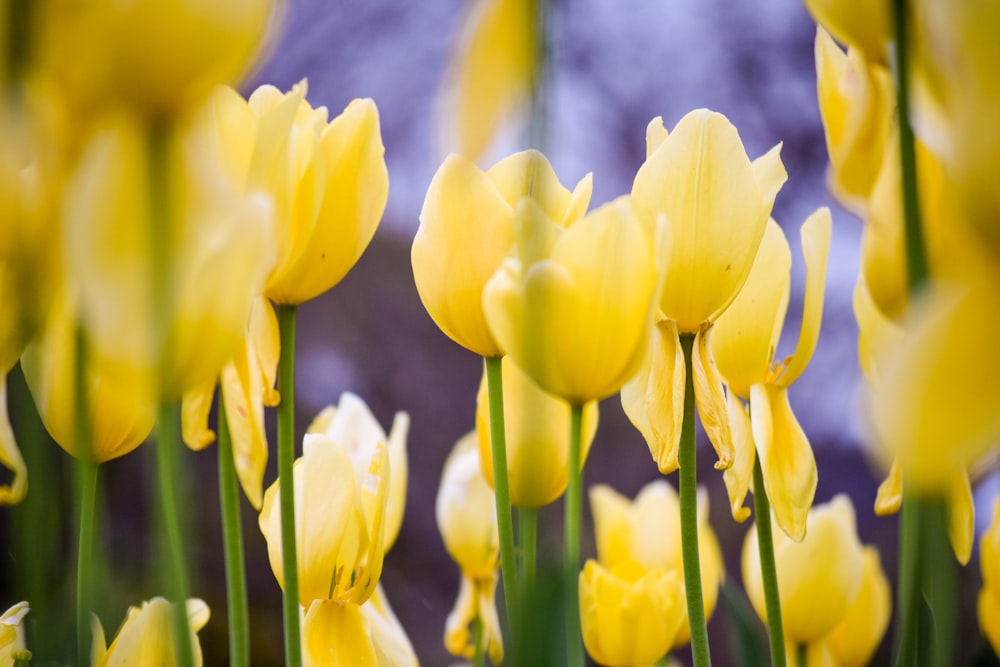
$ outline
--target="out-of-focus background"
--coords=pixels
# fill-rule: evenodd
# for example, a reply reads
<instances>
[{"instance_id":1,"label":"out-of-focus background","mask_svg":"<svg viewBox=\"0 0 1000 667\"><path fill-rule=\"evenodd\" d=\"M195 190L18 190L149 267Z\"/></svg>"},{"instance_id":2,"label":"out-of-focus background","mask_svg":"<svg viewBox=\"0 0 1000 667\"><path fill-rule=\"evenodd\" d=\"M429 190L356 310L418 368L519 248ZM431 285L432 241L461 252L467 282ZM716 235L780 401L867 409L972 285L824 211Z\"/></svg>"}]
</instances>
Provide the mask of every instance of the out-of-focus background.
<instances>
[{"instance_id":1,"label":"out-of-focus background","mask_svg":"<svg viewBox=\"0 0 1000 667\"><path fill-rule=\"evenodd\" d=\"M862 542L878 545L891 580L895 571L896 519L874 517L872 507L881 472L866 449L864 403L850 298L857 270L860 223L833 203L824 186L827 159L816 99L813 48L816 27L798 0L745 3L714 0L553 0L548 155L563 183L572 185L587 172L594 172L594 206L627 192L645 156L645 126L656 115L670 128L689 110L703 106L724 113L737 127L752 159L780 141L789 177L773 208L794 249L793 290L781 353L795 349L804 275L797 227L818 205L832 207L834 227L822 334L812 364L791 392L791 402L812 443L819 466L818 503L845 492L854 499ZM355 269L330 293L300 307L297 364L297 434L324 407L349 390L363 397L386 428L398 409L411 414L409 486L405 519L398 542L387 556L381 581L424 666L453 663L442 644L444 623L458 590L459 573L446 554L434 521L434 501L444 461L454 441L472 428L482 361L446 338L427 316L414 287L408 254L425 190L446 152L438 137L443 77L468 0L401 2L397 0L289 0L284 26L272 54L243 92L267 82L283 90L308 77L310 102L337 114L354 97L372 97L379 107L390 181L389 201L380 230ZM103 536L109 545L100 612L109 635L124 616L126 606L158 593L150 576L154 559L147 488L153 483L153 452L147 447L102 468ZM32 601L31 622L66 634L66 646L32 646L41 664L68 663L72 654L73 492L50 498L30 515L18 508L0 511L0 538L4 541L1 591L9 604L29 590L11 544L29 534L51 572L46 599ZM225 594L214 447L187 455L193 589L216 613L201 635L207 665L226 664ZM626 419L616 397L602 403L600 424L585 472L585 486L606 482L630 496L659 475L643 440ZM281 599L253 510L243 502L255 666L282 664ZM711 500L711 521L723 548L730 580L739 584L739 557L746 528L731 519L721 475L712 470L713 453L700 433L700 471ZM12 415L28 459L49 461L55 481L71 492L72 461L19 415L27 399L16 377L11 386ZM981 653L974 606L977 560L961 574L965 585L960 604L963 656ZM734 620L722 604L708 625L719 664L740 664L725 648ZM558 503L542 511L541 550L556 553L560 542L562 506ZM513 139L483 160L483 167L525 145ZM583 552L593 556L594 544L587 511ZM888 639L875 660L888 665ZM276 478L273 453L265 483Z\"/></svg>"}]
</instances>

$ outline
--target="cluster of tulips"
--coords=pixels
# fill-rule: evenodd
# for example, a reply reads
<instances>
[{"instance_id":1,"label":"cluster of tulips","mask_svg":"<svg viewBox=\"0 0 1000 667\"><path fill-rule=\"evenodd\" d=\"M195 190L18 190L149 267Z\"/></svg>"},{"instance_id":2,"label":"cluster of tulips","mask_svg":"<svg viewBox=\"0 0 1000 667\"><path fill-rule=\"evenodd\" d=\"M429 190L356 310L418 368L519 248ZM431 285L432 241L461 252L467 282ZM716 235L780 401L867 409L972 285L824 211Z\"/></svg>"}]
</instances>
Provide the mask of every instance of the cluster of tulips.
<instances>
[{"instance_id":1,"label":"cluster of tulips","mask_svg":"<svg viewBox=\"0 0 1000 667\"><path fill-rule=\"evenodd\" d=\"M286 665L411 667L419 661L379 582L385 556L398 537L406 503L408 415L399 412L387 433L359 396L347 393L311 421L296 458L294 385L296 308L338 284L373 239L389 187L376 105L357 99L335 118L306 101L305 81L285 93L265 84L246 99L234 89L272 39L282 7L271 0L193 4L184 0L8 0L0 16L0 292L7 315L0 327L0 363L6 375L19 363L39 416L52 438L77 459L79 528L76 624L78 665L201 665L198 631L210 620L208 605L190 594L179 500L185 493L178 448L218 445L231 665L251 664L239 490L256 511L283 602ZM462 571L457 601L443 628L447 650L476 664L585 664L585 656L611 667L668 664L671 652L688 643L695 666L712 662L707 630L726 572L695 465L696 419L715 450L734 521L753 519L742 552L742 586L768 630L772 665L867 665L882 641L894 604L878 551L859 542L854 505L844 494L814 507L818 471L809 440L788 402L790 388L806 369L819 338L832 227L831 212L820 207L799 226L805 278L800 332L792 355L776 355L791 295L792 250L771 209L787 177L778 146L752 160L728 118L703 108L686 114L668 130L659 117L645 127L647 152L628 194L590 210L592 176L567 189L540 150L517 151L483 171L476 163L502 120L529 98L538 109L545 78L545 3L538 0L484 0L467 27L452 74L460 153L446 157L428 187L411 253L414 281L427 313L448 337L485 360L473 430L456 443L442 473L435 513L445 547ZM971 559L974 534L972 483L994 454L1000 430L1000 354L996 347L1000 202L992 168L1000 158L1000 126L987 111L1000 105L999 52L990 28L1000 22L1000 2L871 2L861 10L842 0L807 0L816 21L818 97L830 156L830 189L865 224L854 304L873 435L889 472L875 503L878 514L902 512L896 648L900 665L952 664L949 542L962 566ZM94 521L99 465L136 449L155 430L158 479L154 492L164 552L157 576L163 595L133 606L110 643L94 608ZM590 488L597 558L581 562L583 468L597 431L598 401L617 395L663 476L678 472L678 489L657 479L631 500L606 485ZM1000 519L981 542L980 625L995 650L1000 651ZM28 491L28 475L1 393L0 461L11 473L0 503L18 504ZM31 664L22 626L30 621L28 601L0 616L0 666ZM553 571L538 550L538 510L562 497L565 505L562 563ZM564 630L541 648L523 619L542 599ZM266 488L265 408L276 408L278 478ZM536 593L549 576L556 579L557 603ZM917 633L926 599L932 632Z\"/></svg>"}]
</instances>

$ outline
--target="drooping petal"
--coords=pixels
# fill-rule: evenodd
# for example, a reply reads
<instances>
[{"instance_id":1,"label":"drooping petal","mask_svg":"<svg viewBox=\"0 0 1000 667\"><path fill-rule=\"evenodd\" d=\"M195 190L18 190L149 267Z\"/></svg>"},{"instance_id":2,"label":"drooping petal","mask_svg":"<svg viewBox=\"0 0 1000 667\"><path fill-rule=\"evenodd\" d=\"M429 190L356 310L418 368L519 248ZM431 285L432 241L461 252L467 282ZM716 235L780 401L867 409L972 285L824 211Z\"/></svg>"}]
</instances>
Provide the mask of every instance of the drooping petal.
<instances>
[{"instance_id":1,"label":"drooping petal","mask_svg":"<svg viewBox=\"0 0 1000 667\"><path fill-rule=\"evenodd\" d=\"M733 438L734 450L733 465L722 473L729 497L732 516L737 522L743 522L750 516L751 510L743 505L753 477L753 470L756 459L756 450L751 429L750 419L744 406L738 397L730 390L727 397L727 410Z\"/></svg>"},{"instance_id":2,"label":"drooping petal","mask_svg":"<svg viewBox=\"0 0 1000 667\"><path fill-rule=\"evenodd\" d=\"M621 400L624 411L634 426L642 434L661 473L668 474L677 469L678 446L683 419L683 414L686 374L685 364L675 323L671 320L661 320L652 329L646 356L636 375L621 388Z\"/></svg>"},{"instance_id":3,"label":"drooping petal","mask_svg":"<svg viewBox=\"0 0 1000 667\"><path fill-rule=\"evenodd\" d=\"M28 478L26 465L20 452L9 420L7 406L7 389L6 374L0 383L0 464L13 473L13 478L10 483L0 486L0 505L13 505L19 503L27 493Z\"/></svg>"},{"instance_id":4,"label":"drooping petal","mask_svg":"<svg viewBox=\"0 0 1000 667\"><path fill-rule=\"evenodd\" d=\"M832 232L832 221L829 208L821 207L811 214L803 224L800 231L803 255L806 267L806 280L804 300L799 338L791 360L781 377L776 381L779 386L788 387L797 379L811 359L819 337L826 283L826 272Z\"/></svg>"},{"instance_id":5,"label":"drooping petal","mask_svg":"<svg viewBox=\"0 0 1000 667\"><path fill-rule=\"evenodd\" d=\"M947 490L947 514L949 538L955 555L960 564L964 566L968 564L971 554L975 530L975 512L972 492L969 477L965 470L956 470L953 474Z\"/></svg>"},{"instance_id":6,"label":"drooping petal","mask_svg":"<svg viewBox=\"0 0 1000 667\"><path fill-rule=\"evenodd\" d=\"M817 483L817 472L815 460L808 440L791 409L786 388L769 385L754 385L751 389L750 411L752 431L761 465L765 489L778 524L787 535L798 543L805 537L807 516L812 505Z\"/></svg>"},{"instance_id":7,"label":"drooping petal","mask_svg":"<svg viewBox=\"0 0 1000 667\"><path fill-rule=\"evenodd\" d=\"M483 624L483 631L487 644L487 652L492 662L497 665L502 663L504 655L504 649L500 623L495 598L498 579L495 575L493 578L479 582L477 607L480 620Z\"/></svg>"},{"instance_id":8,"label":"drooping petal","mask_svg":"<svg viewBox=\"0 0 1000 667\"><path fill-rule=\"evenodd\" d=\"M693 384L700 420L718 456L718 460L715 465L715 470L725 470L731 466L734 458L733 443L726 406L726 399L723 390L723 382L710 350L708 339L711 328L697 333L694 343L692 371L693 371Z\"/></svg>"},{"instance_id":9,"label":"drooping petal","mask_svg":"<svg viewBox=\"0 0 1000 667\"><path fill-rule=\"evenodd\" d=\"M276 313L270 301L264 297L259 297L252 306L247 336L253 340L263 387L263 399L265 407L276 407L280 402L280 393L275 389L278 363L280 356L280 337Z\"/></svg>"},{"instance_id":10,"label":"drooping petal","mask_svg":"<svg viewBox=\"0 0 1000 667\"><path fill-rule=\"evenodd\" d=\"M302 651L303 663L308 667L380 667L371 635L371 627L359 605L335 601L316 600L309 607L302 621Z\"/></svg>"},{"instance_id":11,"label":"drooping petal","mask_svg":"<svg viewBox=\"0 0 1000 667\"><path fill-rule=\"evenodd\" d=\"M444 640L445 647L454 655L471 658L475 648L471 646L471 635L469 627L476 617L477 602L476 589L476 582L463 574L458 595L454 607L446 618Z\"/></svg>"},{"instance_id":12,"label":"drooping petal","mask_svg":"<svg viewBox=\"0 0 1000 667\"><path fill-rule=\"evenodd\" d=\"M208 427L208 421L215 393L216 379L211 379L185 391L182 397L181 410L182 437L185 444L194 451L200 451L214 442L216 437L215 433Z\"/></svg>"},{"instance_id":13,"label":"drooping petal","mask_svg":"<svg viewBox=\"0 0 1000 667\"><path fill-rule=\"evenodd\" d=\"M259 359L252 339L248 336L244 345L223 369L220 379L222 400L230 433L235 467L242 488L252 506L259 511L262 501L264 474L268 457L268 445L264 423L262 374L259 367Z\"/></svg>"},{"instance_id":14,"label":"drooping petal","mask_svg":"<svg viewBox=\"0 0 1000 667\"><path fill-rule=\"evenodd\" d=\"M361 608L370 626L372 641L380 666L391 667L419 667L419 663L409 638L393 611L380 583L372 596Z\"/></svg>"},{"instance_id":15,"label":"drooping petal","mask_svg":"<svg viewBox=\"0 0 1000 667\"><path fill-rule=\"evenodd\" d=\"M902 481L902 470L898 458L895 458L888 474L884 481L879 485L874 507L875 513L880 516L884 516L897 513L901 508L903 496Z\"/></svg>"}]
</instances>

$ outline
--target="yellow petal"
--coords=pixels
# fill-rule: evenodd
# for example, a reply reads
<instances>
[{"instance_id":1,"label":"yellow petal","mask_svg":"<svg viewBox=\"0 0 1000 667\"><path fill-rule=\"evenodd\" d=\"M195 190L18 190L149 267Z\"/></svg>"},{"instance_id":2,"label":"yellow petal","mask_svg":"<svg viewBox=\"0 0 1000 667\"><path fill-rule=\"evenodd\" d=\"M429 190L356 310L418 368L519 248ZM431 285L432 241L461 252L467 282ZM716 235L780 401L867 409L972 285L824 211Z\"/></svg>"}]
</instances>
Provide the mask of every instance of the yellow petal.
<instances>
[{"instance_id":1,"label":"yellow petal","mask_svg":"<svg viewBox=\"0 0 1000 667\"><path fill-rule=\"evenodd\" d=\"M764 208L770 211L780 189L787 180L788 176L780 157L782 143L773 146L767 153L751 161L751 168L757 181L761 196L761 202Z\"/></svg>"},{"instance_id":2,"label":"yellow petal","mask_svg":"<svg viewBox=\"0 0 1000 667\"><path fill-rule=\"evenodd\" d=\"M590 490L589 495L594 524L595 540L599 560L610 568L632 557L632 545L634 537L634 525L631 514L631 502L608 485L595 485Z\"/></svg>"},{"instance_id":3,"label":"yellow petal","mask_svg":"<svg viewBox=\"0 0 1000 667\"><path fill-rule=\"evenodd\" d=\"M903 497L902 480L902 470L897 457L893 462L887 477L878 488L874 509L877 515L884 516L897 513L900 509Z\"/></svg>"},{"instance_id":4,"label":"yellow petal","mask_svg":"<svg viewBox=\"0 0 1000 667\"><path fill-rule=\"evenodd\" d=\"M980 565L983 583L978 602L978 615L980 627L996 653L1000 654L1000 499L994 503L992 523L981 538L980 553Z\"/></svg>"},{"instance_id":5,"label":"yellow petal","mask_svg":"<svg viewBox=\"0 0 1000 667\"><path fill-rule=\"evenodd\" d=\"M646 158L652 155L668 137L668 132L664 126L662 117L658 116L651 120L646 129Z\"/></svg>"},{"instance_id":6,"label":"yellow petal","mask_svg":"<svg viewBox=\"0 0 1000 667\"><path fill-rule=\"evenodd\" d=\"M223 369L221 376L222 404L225 410L230 433L235 467L242 488L252 506L259 511L262 501L263 479L268 457L268 445L264 422L263 387L260 380L261 376L258 357L253 341L248 336L243 347Z\"/></svg>"},{"instance_id":7,"label":"yellow petal","mask_svg":"<svg viewBox=\"0 0 1000 667\"><path fill-rule=\"evenodd\" d=\"M6 664L14 664L13 653L26 650L25 635L23 620L30 610L29 603L25 600L7 609L0 617L0 659ZM103 650L103 635L101 638Z\"/></svg>"},{"instance_id":8,"label":"yellow petal","mask_svg":"<svg viewBox=\"0 0 1000 667\"><path fill-rule=\"evenodd\" d=\"M968 563L971 555L975 529L974 502L968 473L964 470L957 470L953 473L947 494L947 513L949 538L957 560L963 566Z\"/></svg>"},{"instance_id":9,"label":"yellow petal","mask_svg":"<svg viewBox=\"0 0 1000 667\"><path fill-rule=\"evenodd\" d=\"M436 521L448 552L466 575L476 578L491 577L499 562L499 538L497 528L494 494L481 474L477 443L477 435L474 431L465 435L457 442L445 464L435 506Z\"/></svg>"},{"instance_id":10,"label":"yellow petal","mask_svg":"<svg viewBox=\"0 0 1000 667\"><path fill-rule=\"evenodd\" d=\"M750 411L752 430L762 471L765 488L778 525L793 540L801 542L806 534L806 520L813 501L817 483L816 463L808 440L791 409L786 388L769 385L754 385L751 389Z\"/></svg>"},{"instance_id":11,"label":"yellow petal","mask_svg":"<svg viewBox=\"0 0 1000 667\"><path fill-rule=\"evenodd\" d=\"M708 337L711 329L699 331L695 338L693 354L693 384L700 420L719 458L715 465L715 470L725 470L731 466L734 458L733 441L726 409L726 400L723 390L722 380L709 347Z\"/></svg>"},{"instance_id":12,"label":"yellow petal","mask_svg":"<svg viewBox=\"0 0 1000 667\"><path fill-rule=\"evenodd\" d=\"M803 254L806 266L806 280L804 300L799 338L790 362L777 382L779 386L788 387L797 379L811 359L819 337L826 283L826 273L832 230L832 222L829 209L822 206L809 216L803 224L800 230Z\"/></svg>"},{"instance_id":13,"label":"yellow petal","mask_svg":"<svg viewBox=\"0 0 1000 667\"><path fill-rule=\"evenodd\" d=\"M483 631L487 646L487 652L491 661L497 665L502 663L504 655L504 648L501 627L495 601L495 595L498 582L498 577L494 575L491 579L481 580L477 583L478 589L477 604L478 616L483 626Z\"/></svg>"},{"instance_id":14,"label":"yellow petal","mask_svg":"<svg viewBox=\"0 0 1000 667\"><path fill-rule=\"evenodd\" d=\"M418 667L419 663L411 643L405 631L395 615L380 584L373 595L361 608L369 624L373 646L380 665L385 664L395 667Z\"/></svg>"},{"instance_id":15,"label":"yellow petal","mask_svg":"<svg viewBox=\"0 0 1000 667\"><path fill-rule=\"evenodd\" d=\"M551 221L561 222L571 202L571 193L560 183L559 179L545 155L536 150L528 150L513 154L499 161L487 170L486 174L497 190L511 208L515 208L521 200L527 198L535 202ZM584 186L580 194L587 194L580 217L585 210L589 199L589 187Z\"/></svg>"},{"instance_id":16,"label":"yellow petal","mask_svg":"<svg viewBox=\"0 0 1000 667\"><path fill-rule=\"evenodd\" d=\"M302 645L303 663L309 667L378 667L379 663L372 641L370 624L357 604L318 600L310 605L302 620Z\"/></svg>"},{"instance_id":17,"label":"yellow petal","mask_svg":"<svg viewBox=\"0 0 1000 667\"><path fill-rule=\"evenodd\" d=\"M141 607L130 607L125 620L110 646L104 649L104 632L95 616L92 624L93 637L92 652L95 667L107 667L113 665L169 665L177 662L174 640L172 604L162 597L157 597L142 603ZM194 657L194 664L198 667L202 666L202 653L196 633L207 623L210 613L206 603L197 599L189 599L186 604L189 629Z\"/></svg>"},{"instance_id":18,"label":"yellow petal","mask_svg":"<svg viewBox=\"0 0 1000 667\"><path fill-rule=\"evenodd\" d=\"M182 433L183 440L188 447L195 451L200 451L215 441L215 433L208 426L209 415L213 402L217 381L212 379L190 389L183 394L181 409Z\"/></svg>"},{"instance_id":19,"label":"yellow petal","mask_svg":"<svg viewBox=\"0 0 1000 667\"><path fill-rule=\"evenodd\" d=\"M776 162L776 156L768 158L756 168L752 167L735 128L724 116L703 109L687 114L639 169L632 188L633 203L645 229L654 229L657 216L664 215L671 230L670 258L667 265L661 308L666 316L677 321L679 331L693 333L724 310L743 285L766 227L774 192L784 177Z\"/></svg>"},{"instance_id":20,"label":"yellow petal","mask_svg":"<svg viewBox=\"0 0 1000 667\"><path fill-rule=\"evenodd\" d=\"M815 20L829 31L840 41L860 50L869 61L883 63L888 61L888 44L892 37L892 28L890 8L879 3L866 3L860 6L846 0L805 0L805 5Z\"/></svg>"},{"instance_id":21,"label":"yellow petal","mask_svg":"<svg viewBox=\"0 0 1000 667\"><path fill-rule=\"evenodd\" d=\"M891 349L898 340L902 332L899 326L883 313L876 305L865 280L864 273L859 272L852 299L853 309L859 329L858 346L859 361L866 380L870 386L877 386L880 381L880 361L884 359L884 352Z\"/></svg>"},{"instance_id":22,"label":"yellow petal","mask_svg":"<svg viewBox=\"0 0 1000 667\"><path fill-rule=\"evenodd\" d=\"M264 406L269 407L276 407L280 402L280 395L275 388L278 362L280 357L280 338L276 314L272 305L266 298L260 297L254 303L251 312L247 335L253 340L264 391Z\"/></svg>"},{"instance_id":23,"label":"yellow petal","mask_svg":"<svg viewBox=\"0 0 1000 667\"><path fill-rule=\"evenodd\" d=\"M737 522L743 522L750 516L751 510L743 505L753 477L753 470L756 459L756 450L751 429L751 423L745 407L731 390L727 397L727 410L733 438L734 450L733 465L722 473L729 497L732 516Z\"/></svg>"},{"instance_id":24,"label":"yellow petal","mask_svg":"<svg viewBox=\"0 0 1000 667\"><path fill-rule=\"evenodd\" d=\"M489 179L471 162L456 155L450 155L441 166L430 183L420 216L420 224L413 242L411 258L417 290L428 313L443 332L461 345L482 356L498 356L501 351L487 325L483 313L483 288L514 244L513 211Z\"/></svg>"},{"instance_id":25,"label":"yellow petal","mask_svg":"<svg viewBox=\"0 0 1000 667\"><path fill-rule=\"evenodd\" d=\"M0 487L0 505L11 505L19 503L26 495L28 482L26 465L18 448L8 415L7 406L7 390L6 375L4 375L0 387L0 464L13 473L13 478L11 482Z\"/></svg>"},{"instance_id":26,"label":"yellow petal","mask_svg":"<svg viewBox=\"0 0 1000 667\"><path fill-rule=\"evenodd\" d=\"M845 616L831 632L826 641L827 646L839 667L863 667L869 664L882 639L891 617L892 605L892 595L888 580L882 568L878 551L874 547L866 546L863 550L863 567L861 584L858 593L848 609Z\"/></svg>"},{"instance_id":27,"label":"yellow petal","mask_svg":"<svg viewBox=\"0 0 1000 667\"><path fill-rule=\"evenodd\" d=\"M642 434L661 473L668 474L677 469L678 446L683 419L683 414L686 374L684 358L675 323L671 320L661 320L652 329L646 356L636 375L622 387L621 394L622 407L633 425Z\"/></svg>"}]
</instances>

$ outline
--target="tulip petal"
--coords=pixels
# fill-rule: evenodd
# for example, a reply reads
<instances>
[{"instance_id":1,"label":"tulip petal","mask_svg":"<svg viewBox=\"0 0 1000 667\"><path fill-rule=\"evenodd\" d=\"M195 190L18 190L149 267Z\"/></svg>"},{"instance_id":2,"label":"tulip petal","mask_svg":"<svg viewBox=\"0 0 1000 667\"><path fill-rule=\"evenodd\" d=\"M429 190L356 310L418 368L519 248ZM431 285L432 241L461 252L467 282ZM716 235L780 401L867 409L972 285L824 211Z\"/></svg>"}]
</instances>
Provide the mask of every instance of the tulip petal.
<instances>
[{"instance_id":1,"label":"tulip petal","mask_svg":"<svg viewBox=\"0 0 1000 667\"><path fill-rule=\"evenodd\" d=\"M733 438L734 450L733 465L722 473L729 497L732 516L737 522L743 522L750 516L751 510L744 506L744 501L751 484L756 456L756 450L751 429L750 419L745 407L736 395L730 390L727 397L727 410Z\"/></svg>"},{"instance_id":2,"label":"tulip petal","mask_svg":"<svg viewBox=\"0 0 1000 667\"><path fill-rule=\"evenodd\" d=\"M800 231L803 254L806 266L806 283L800 333L797 345L791 360L781 377L776 381L779 386L788 387L797 379L811 359L819 337L826 283L826 274L832 231L832 221L829 208L821 207L811 214L803 224Z\"/></svg>"},{"instance_id":3,"label":"tulip petal","mask_svg":"<svg viewBox=\"0 0 1000 667\"><path fill-rule=\"evenodd\" d=\"M772 208L778 192L787 180L788 176L780 157L782 143L779 142L766 153L751 162L751 167L760 189L762 206L769 212Z\"/></svg>"},{"instance_id":4,"label":"tulip petal","mask_svg":"<svg viewBox=\"0 0 1000 667\"><path fill-rule=\"evenodd\" d=\"M195 451L200 451L215 441L216 435L208 426L208 421L214 397L217 380L212 379L186 390L182 397L181 409L182 439L189 448Z\"/></svg>"},{"instance_id":5,"label":"tulip petal","mask_svg":"<svg viewBox=\"0 0 1000 667\"><path fill-rule=\"evenodd\" d=\"M569 227L576 221L584 217L591 199L593 184L593 178L592 173L587 173L577 184L571 194L570 200L562 217L555 220L563 227Z\"/></svg>"},{"instance_id":6,"label":"tulip petal","mask_svg":"<svg viewBox=\"0 0 1000 667\"><path fill-rule=\"evenodd\" d=\"M892 607L892 595L888 580L882 568L878 550L866 545L863 549L863 569L860 589L843 618L826 639L826 643L838 667L863 667L869 664L881 641L890 620Z\"/></svg>"},{"instance_id":7,"label":"tulip petal","mask_svg":"<svg viewBox=\"0 0 1000 667\"><path fill-rule=\"evenodd\" d=\"M660 320L652 330L645 359L638 372L621 390L622 407L635 428L642 434L661 473L667 475L678 468L677 456L683 415L686 374L685 364L675 323L671 320Z\"/></svg>"},{"instance_id":8,"label":"tulip petal","mask_svg":"<svg viewBox=\"0 0 1000 667\"><path fill-rule=\"evenodd\" d=\"M516 208L522 200L528 199L536 203L550 220L558 223L562 221L573 196L560 182L548 159L538 150L526 150L506 157L489 168L486 174L497 190L511 208ZM586 194L586 200L582 202L584 212L589 202L589 189L582 180L574 193L579 198Z\"/></svg>"},{"instance_id":9,"label":"tulip petal","mask_svg":"<svg viewBox=\"0 0 1000 667\"><path fill-rule=\"evenodd\" d=\"M8 484L0 486L0 505L13 505L19 503L27 493L28 479L26 465L20 452L9 420L7 406L7 389L6 374L0 383L0 464L13 473L13 480Z\"/></svg>"},{"instance_id":10,"label":"tulip petal","mask_svg":"<svg viewBox=\"0 0 1000 667\"><path fill-rule=\"evenodd\" d=\"M593 518L598 559L607 567L611 568L632 557L633 525L630 512L632 505L629 500L609 486L601 484L591 487L589 494Z\"/></svg>"},{"instance_id":11,"label":"tulip petal","mask_svg":"<svg viewBox=\"0 0 1000 667\"><path fill-rule=\"evenodd\" d=\"M859 361L865 378L870 386L878 386L880 379L879 361L884 357L883 351L891 349L894 343L899 340L902 330L876 306L866 281L863 272L859 272L852 299L853 310L859 327L858 346Z\"/></svg>"},{"instance_id":12,"label":"tulip petal","mask_svg":"<svg viewBox=\"0 0 1000 667\"><path fill-rule=\"evenodd\" d=\"M969 477L965 470L954 471L947 490L947 517L949 538L956 558L960 564L964 566L968 564L971 554L975 529L974 502Z\"/></svg>"},{"instance_id":13,"label":"tulip petal","mask_svg":"<svg viewBox=\"0 0 1000 667\"><path fill-rule=\"evenodd\" d=\"M463 574L461 581L459 593L453 608L446 618L444 640L446 649L454 655L471 658L474 654L469 627L475 619L477 614L478 600L476 591L477 583Z\"/></svg>"},{"instance_id":14,"label":"tulip petal","mask_svg":"<svg viewBox=\"0 0 1000 667\"><path fill-rule=\"evenodd\" d=\"M394 613L382 588L379 584L372 596L361 608L370 626L372 642L380 665L388 665L392 667L419 667L419 663L412 645L405 631Z\"/></svg>"},{"instance_id":15,"label":"tulip petal","mask_svg":"<svg viewBox=\"0 0 1000 667\"><path fill-rule=\"evenodd\" d=\"M280 357L280 336L276 314L274 308L266 297L259 297L252 306L247 336L253 340L263 387L263 402L266 407L276 407L280 402L280 395L275 387L276 383L277 369Z\"/></svg>"},{"instance_id":16,"label":"tulip petal","mask_svg":"<svg viewBox=\"0 0 1000 667\"><path fill-rule=\"evenodd\" d=\"M808 440L791 409L786 388L769 385L754 385L751 389L750 411L752 431L761 465L765 488L778 524L789 537L799 543L805 538L806 520L813 501L817 483L816 463Z\"/></svg>"},{"instance_id":17,"label":"tulip petal","mask_svg":"<svg viewBox=\"0 0 1000 667\"><path fill-rule=\"evenodd\" d=\"M359 605L334 601L317 600L309 606L302 623L302 649L304 665L308 667L378 667L379 663L372 640L370 625Z\"/></svg>"},{"instance_id":18,"label":"tulip petal","mask_svg":"<svg viewBox=\"0 0 1000 667\"><path fill-rule=\"evenodd\" d=\"M646 156L647 158L655 152L663 143L667 138L669 134L664 126L662 116L657 116L650 121L646 129Z\"/></svg>"},{"instance_id":19,"label":"tulip petal","mask_svg":"<svg viewBox=\"0 0 1000 667\"><path fill-rule=\"evenodd\" d=\"M726 402L722 380L709 347L708 338L711 329L699 331L694 342L693 367L693 384L700 420L719 458L715 465L715 470L726 470L732 465L734 457L733 440L726 409Z\"/></svg>"},{"instance_id":20,"label":"tulip petal","mask_svg":"<svg viewBox=\"0 0 1000 667\"><path fill-rule=\"evenodd\" d=\"M886 479L879 485L874 507L875 513L880 516L885 516L897 513L901 508L903 496L902 483L902 471L899 460L895 458Z\"/></svg>"},{"instance_id":21,"label":"tulip petal","mask_svg":"<svg viewBox=\"0 0 1000 667\"><path fill-rule=\"evenodd\" d=\"M263 479L268 457L268 445L264 423L263 387L260 381L261 375L259 360L253 341L248 336L244 345L223 369L221 376L222 397L231 439L234 462L240 484L252 506L259 511L262 501Z\"/></svg>"}]
</instances>

